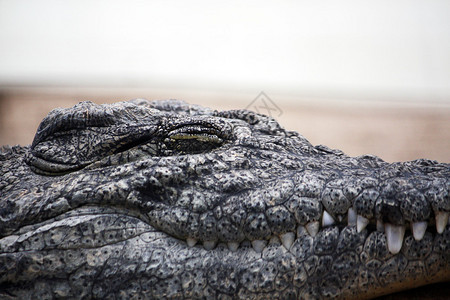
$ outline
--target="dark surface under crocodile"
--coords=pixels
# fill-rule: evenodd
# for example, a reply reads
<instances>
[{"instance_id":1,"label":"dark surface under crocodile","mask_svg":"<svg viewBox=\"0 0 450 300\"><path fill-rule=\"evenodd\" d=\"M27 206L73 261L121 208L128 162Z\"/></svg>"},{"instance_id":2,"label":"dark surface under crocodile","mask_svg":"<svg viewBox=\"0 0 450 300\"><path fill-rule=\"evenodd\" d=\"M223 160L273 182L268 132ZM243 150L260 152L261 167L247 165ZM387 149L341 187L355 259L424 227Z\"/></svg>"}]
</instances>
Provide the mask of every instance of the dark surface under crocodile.
<instances>
[{"instance_id":1,"label":"dark surface under crocodile","mask_svg":"<svg viewBox=\"0 0 450 300\"><path fill-rule=\"evenodd\" d=\"M428 287L431 296L438 286L442 296L450 279L450 227L448 223L450 207L450 165L424 159L401 163L388 163L374 156L349 157L340 151L323 146L313 146L300 134L282 129L274 119L248 111L240 110L220 112L178 101L158 101L135 100L100 106L86 101L68 109L54 109L41 123L31 146L2 147L0 156L0 299L45 299L66 298L101 299L196 298L227 299L278 298L282 299L371 298L436 282L445 283Z\"/></svg>"}]
</instances>

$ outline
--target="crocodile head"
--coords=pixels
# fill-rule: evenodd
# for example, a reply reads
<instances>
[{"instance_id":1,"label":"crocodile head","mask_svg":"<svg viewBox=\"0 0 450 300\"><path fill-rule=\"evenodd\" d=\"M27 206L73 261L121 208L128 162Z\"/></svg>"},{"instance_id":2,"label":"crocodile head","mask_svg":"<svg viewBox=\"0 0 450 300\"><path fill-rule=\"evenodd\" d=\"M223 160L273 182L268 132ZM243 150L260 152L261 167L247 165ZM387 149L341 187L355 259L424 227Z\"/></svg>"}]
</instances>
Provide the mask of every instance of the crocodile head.
<instances>
[{"instance_id":1,"label":"crocodile head","mask_svg":"<svg viewBox=\"0 0 450 300\"><path fill-rule=\"evenodd\" d=\"M283 130L273 118L242 110L220 112L175 101L133 101L100 106L86 101L68 109L54 109L42 122L30 147L4 147L0 155L0 298L58 298L264 298L369 298L430 283L450 280L449 165L423 159L404 163L387 163L374 156L351 157L323 146L313 146L298 133Z\"/></svg>"}]
</instances>

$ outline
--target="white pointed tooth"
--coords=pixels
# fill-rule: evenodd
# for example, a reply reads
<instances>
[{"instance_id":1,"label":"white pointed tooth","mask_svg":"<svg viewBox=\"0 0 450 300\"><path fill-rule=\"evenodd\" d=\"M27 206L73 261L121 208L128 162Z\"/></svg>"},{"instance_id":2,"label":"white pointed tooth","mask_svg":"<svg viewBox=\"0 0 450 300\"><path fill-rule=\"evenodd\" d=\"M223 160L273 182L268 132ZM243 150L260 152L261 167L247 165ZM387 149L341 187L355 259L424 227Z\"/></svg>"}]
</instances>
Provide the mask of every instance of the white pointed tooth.
<instances>
[{"instance_id":1,"label":"white pointed tooth","mask_svg":"<svg viewBox=\"0 0 450 300\"><path fill-rule=\"evenodd\" d=\"M235 252L239 247L239 243L237 242L227 242L227 245L230 251Z\"/></svg>"},{"instance_id":2,"label":"white pointed tooth","mask_svg":"<svg viewBox=\"0 0 450 300\"><path fill-rule=\"evenodd\" d=\"M349 208L348 210L348 214L347 218L348 220L348 224L349 226L353 226L356 225L357 221L357 216L356 212L353 208Z\"/></svg>"},{"instance_id":3,"label":"white pointed tooth","mask_svg":"<svg viewBox=\"0 0 450 300\"><path fill-rule=\"evenodd\" d=\"M359 233L364 230L369 223L369 219L368 219L364 217L365 216L357 215L357 232Z\"/></svg>"},{"instance_id":4,"label":"white pointed tooth","mask_svg":"<svg viewBox=\"0 0 450 300\"><path fill-rule=\"evenodd\" d=\"M449 213L447 212L437 212L436 215L435 220L436 218L436 229L439 234L443 233L444 230L447 225L447 224L449 217Z\"/></svg>"},{"instance_id":5,"label":"white pointed tooth","mask_svg":"<svg viewBox=\"0 0 450 300\"><path fill-rule=\"evenodd\" d=\"M186 241L188 246L191 247L195 246L195 245L197 242L197 240L193 238L188 237Z\"/></svg>"},{"instance_id":6,"label":"white pointed tooth","mask_svg":"<svg viewBox=\"0 0 450 300\"><path fill-rule=\"evenodd\" d=\"M203 245L206 250L210 250L214 249L217 243L217 241L212 240L210 241L203 241Z\"/></svg>"},{"instance_id":7,"label":"white pointed tooth","mask_svg":"<svg viewBox=\"0 0 450 300\"><path fill-rule=\"evenodd\" d=\"M297 228L297 238L299 238L306 235L309 235L308 231L306 230L305 226L301 225L300 224Z\"/></svg>"},{"instance_id":8,"label":"white pointed tooth","mask_svg":"<svg viewBox=\"0 0 450 300\"><path fill-rule=\"evenodd\" d=\"M261 253L267 244L267 241L265 240L253 240L251 243L253 248L257 253Z\"/></svg>"},{"instance_id":9,"label":"white pointed tooth","mask_svg":"<svg viewBox=\"0 0 450 300\"><path fill-rule=\"evenodd\" d=\"M382 220L377 219L376 227L377 231L382 232L384 232L384 224Z\"/></svg>"},{"instance_id":10,"label":"white pointed tooth","mask_svg":"<svg viewBox=\"0 0 450 300\"><path fill-rule=\"evenodd\" d=\"M310 222L305 226L309 234L313 237L315 237L319 230L319 222L317 221L313 221L311 222Z\"/></svg>"},{"instance_id":11,"label":"white pointed tooth","mask_svg":"<svg viewBox=\"0 0 450 300\"><path fill-rule=\"evenodd\" d=\"M293 243L295 239L295 234L292 232L286 232L288 233L281 234L280 237L282 243L284 247L288 250L289 250Z\"/></svg>"},{"instance_id":12,"label":"white pointed tooth","mask_svg":"<svg viewBox=\"0 0 450 300\"><path fill-rule=\"evenodd\" d=\"M401 249L403 241L403 239L405 231L405 226L399 225L395 225L387 223L385 223L385 230L387 241L388 248L391 253L393 254L397 254Z\"/></svg>"},{"instance_id":13,"label":"white pointed tooth","mask_svg":"<svg viewBox=\"0 0 450 300\"><path fill-rule=\"evenodd\" d=\"M322 220L322 227L324 227L329 226L334 224L335 222L334 218L325 210L323 211Z\"/></svg>"},{"instance_id":14,"label":"white pointed tooth","mask_svg":"<svg viewBox=\"0 0 450 300\"><path fill-rule=\"evenodd\" d=\"M415 240L420 241L423 237L426 231L427 227L427 223L426 221L422 221L420 222L415 222L411 223L411 229Z\"/></svg>"}]
</instances>

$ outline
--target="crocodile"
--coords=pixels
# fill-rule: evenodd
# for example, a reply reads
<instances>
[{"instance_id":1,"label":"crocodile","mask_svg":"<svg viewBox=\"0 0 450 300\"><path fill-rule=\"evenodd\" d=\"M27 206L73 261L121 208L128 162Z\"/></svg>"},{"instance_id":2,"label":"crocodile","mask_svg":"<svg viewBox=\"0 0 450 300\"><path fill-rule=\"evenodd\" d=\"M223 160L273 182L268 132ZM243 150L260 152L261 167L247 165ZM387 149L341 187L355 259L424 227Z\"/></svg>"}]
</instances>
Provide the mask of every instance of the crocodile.
<instances>
[{"instance_id":1,"label":"crocodile","mask_svg":"<svg viewBox=\"0 0 450 300\"><path fill-rule=\"evenodd\" d=\"M137 99L111 104L80 103L71 108L55 108L43 119L30 146L3 146L0 152L0 299L269 299L367 299L434 283L450 281L450 231L449 216L450 164L426 159L389 163L373 155L351 157L338 150L321 145L313 146L301 134L283 129L273 118L246 110L219 111L175 100L151 101Z\"/></svg>"}]
</instances>

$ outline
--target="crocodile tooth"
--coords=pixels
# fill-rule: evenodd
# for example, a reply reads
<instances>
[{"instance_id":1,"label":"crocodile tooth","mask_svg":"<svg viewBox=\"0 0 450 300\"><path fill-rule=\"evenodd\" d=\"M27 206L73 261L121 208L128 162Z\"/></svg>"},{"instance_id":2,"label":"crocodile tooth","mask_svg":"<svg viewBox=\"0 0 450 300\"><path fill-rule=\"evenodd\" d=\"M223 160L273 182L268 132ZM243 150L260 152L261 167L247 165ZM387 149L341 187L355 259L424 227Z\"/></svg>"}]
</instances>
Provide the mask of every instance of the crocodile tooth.
<instances>
[{"instance_id":1,"label":"crocodile tooth","mask_svg":"<svg viewBox=\"0 0 450 300\"><path fill-rule=\"evenodd\" d=\"M385 230L387 239L387 243L389 251L393 254L397 254L401 249L403 241L403 239L405 231L405 226L399 225L394 225L389 223L385 223Z\"/></svg>"},{"instance_id":2,"label":"crocodile tooth","mask_svg":"<svg viewBox=\"0 0 450 300\"><path fill-rule=\"evenodd\" d=\"M322 227L324 227L332 225L336 222L335 221L331 215L325 210L323 211L322 220Z\"/></svg>"},{"instance_id":3,"label":"crocodile tooth","mask_svg":"<svg viewBox=\"0 0 450 300\"><path fill-rule=\"evenodd\" d=\"M191 247L195 246L195 245L197 242L197 240L193 238L188 237L186 241L188 246Z\"/></svg>"},{"instance_id":4,"label":"crocodile tooth","mask_svg":"<svg viewBox=\"0 0 450 300\"><path fill-rule=\"evenodd\" d=\"M253 248L257 253L261 253L267 244L267 241L265 240L253 240L251 243Z\"/></svg>"},{"instance_id":5,"label":"crocodile tooth","mask_svg":"<svg viewBox=\"0 0 450 300\"><path fill-rule=\"evenodd\" d=\"M357 232L359 233L364 230L369 223L369 219L366 218L361 215L357 215Z\"/></svg>"},{"instance_id":6,"label":"crocodile tooth","mask_svg":"<svg viewBox=\"0 0 450 300\"><path fill-rule=\"evenodd\" d=\"M313 221L306 224L306 228L309 234L313 237L315 237L319 230L319 222L317 221Z\"/></svg>"},{"instance_id":7,"label":"crocodile tooth","mask_svg":"<svg viewBox=\"0 0 450 300\"><path fill-rule=\"evenodd\" d=\"M203 241L203 245L206 250L210 250L214 249L217 243L217 241L211 240L209 241Z\"/></svg>"},{"instance_id":8,"label":"crocodile tooth","mask_svg":"<svg viewBox=\"0 0 450 300\"><path fill-rule=\"evenodd\" d=\"M357 215L354 209L353 208L349 208L348 211L348 215L347 220L348 218L348 224L349 226L353 226L356 225L357 221Z\"/></svg>"},{"instance_id":9,"label":"crocodile tooth","mask_svg":"<svg viewBox=\"0 0 450 300\"><path fill-rule=\"evenodd\" d=\"M427 227L427 223L426 221L422 221L420 222L415 222L411 223L411 229L415 240L420 241L423 237L426 231Z\"/></svg>"},{"instance_id":10,"label":"crocodile tooth","mask_svg":"<svg viewBox=\"0 0 450 300\"><path fill-rule=\"evenodd\" d=\"M382 220L377 219L376 226L377 231L382 232L384 232L384 224Z\"/></svg>"},{"instance_id":11,"label":"crocodile tooth","mask_svg":"<svg viewBox=\"0 0 450 300\"><path fill-rule=\"evenodd\" d=\"M230 251L235 252L239 247L239 243L237 242L227 242L227 245Z\"/></svg>"},{"instance_id":12,"label":"crocodile tooth","mask_svg":"<svg viewBox=\"0 0 450 300\"><path fill-rule=\"evenodd\" d=\"M447 224L449 216L449 213L447 212L437 212L436 215L435 220L436 218L436 229L439 234L442 234Z\"/></svg>"},{"instance_id":13,"label":"crocodile tooth","mask_svg":"<svg viewBox=\"0 0 450 300\"><path fill-rule=\"evenodd\" d=\"M281 234L280 237L282 243L284 247L288 250L289 250L293 243L295 239L295 234L292 232L286 232L288 233Z\"/></svg>"}]
</instances>

